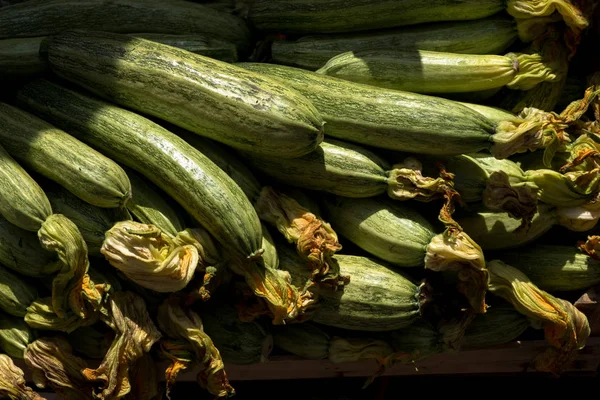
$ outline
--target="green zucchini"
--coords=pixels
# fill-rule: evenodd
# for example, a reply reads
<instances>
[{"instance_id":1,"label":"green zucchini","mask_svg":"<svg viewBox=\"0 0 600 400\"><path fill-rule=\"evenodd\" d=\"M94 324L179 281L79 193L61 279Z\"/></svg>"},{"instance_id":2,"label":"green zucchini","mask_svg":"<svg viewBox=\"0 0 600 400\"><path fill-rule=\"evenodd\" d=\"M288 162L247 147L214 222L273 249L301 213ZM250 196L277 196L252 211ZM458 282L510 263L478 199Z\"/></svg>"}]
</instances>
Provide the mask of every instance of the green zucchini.
<instances>
[{"instance_id":1,"label":"green zucchini","mask_svg":"<svg viewBox=\"0 0 600 400\"><path fill-rule=\"evenodd\" d=\"M3 352L16 359L23 359L25 350L28 345L36 339L36 334L26 323L22 318L12 316L4 313L0 313L0 348Z\"/></svg>"},{"instance_id":2,"label":"green zucchini","mask_svg":"<svg viewBox=\"0 0 600 400\"><path fill-rule=\"evenodd\" d=\"M67 190L57 185L53 185L54 187L45 186L46 192L52 208L54 212L64 215L72 221L78 228L87 245L89 255L96 256L101 256L100 249L105 238L105 234L112 226L117 219L114 210L96 207L80 199Z\"/></svg>"},{"instance_id":3,"label":"green zucchini","mask_svg":"<svg viewBox=\"0 0 600 400\"><path fill-rule=\"evenodd\" d=\"M181 34L145 33L133 33L128 36L140 38L182 49L190 52L226 62L231 63L238 61L238 54L235 44L227 41L206 35L190 34Z\"/></svg>"},{"instance_id":4,"label":"green zucchini","mask_svg":"<svg viewBox=\"0 0 600 400\"><path fill-rule=\"evenodd\" d=\"M490 16L504 10L504 2L500 0L463 0L459 1L435 0L424 2L413 0L398 1L390 0L375 2L363 0L255 0L250 6L248 18L253 25L260 30L267 31L282 31L288 33L329 33L363 31L434 22L449 21L474 20Z\"/></svg>"},{"instance_id":5,"label":"green zucchini","mask_svg":"<svg viewBox=\"0 0 600 400\"><path fill-rule=\"evenodd\" d=\"M385 334L387 338L394 350L394 359L401 360L407 362L412 362L426 358L447 351L447 347L443 341L443 334L433 325L426 321L418 321L408 327L390 332Z\"/></svg>"},{"instance_id":6,"label":"green zucchini","mask_svg":"<svg viewBox=\"0 0 600 400\"><path fill-rule=\"evenodd\" d=\"M339 264L341 274L352 277L350 283L341 289L333 290L321 287L318 291L319 302L310 316L311 320L320 324L349 330L372 331L384 331L402 328L408 326L420 318L421 305L426 302L421 294L421 287L412 282L408 277L391 269L377 260L363 257L337 254L335 258ZM280 268L290 273L294 285L301 287L310 277L310 270L306 268L306 263L287 246L279 246L278 250L280 258Z\"/></svg>"},{"instance_id":7,"label":"green zucchini","mask_svg":"<svg viewBox=\"0 0 600 400\"><path fill-rule=\"evenodd\" d=\"M323 201L323 207L327 216L340 235L349 240L364 250L385 261L405 267L423 267L427 246L436 234L432 225L416 211L402 203L389 201L382 199L352 199L340 197L326 197Z\"/></svg>"},{"instance_id":8,"label":"green zucchini","mask_svg":"<svg viewBox=\"0 0 600 400\"><path fill-rule=\"evenodd\" d=\"M522 249L504 250L500 252L490 254L489 258L499 259L523 272L541 289L552 292L557 291L569 291L584 290L600 283L600 261L583 253L574 246L566 246L537 244Z\"/></svg>"},{"instance_id":9,"label":"green zucchini","mask_svg":"<svg viewBox=\"0 0 600 400\"><path fill-rule=\"evenodd\" d=\"M516 339L530 327L530 321L516 310L510 305L503 305L499 306L493 306L484 314L476 316L466 329L461 348L484 348L508 343Z\"/></svg>"},{"instance_id":10,"label":"green zucchini","mask_svg":"<svg viewBox=\"0 0 600 400\"><path fill-rule=\"evenodd\" d=\"M317 73L354 82L385 88L417 93L432 94L470 92L489 90L505 86L510 89L529 90L543 82L555 82L563 77L554 65L543 60L540 54L532 54L510 53L503 55L462 54L414 49L401 49L379 49L345 52L335 56L319 69Z\"/></svg>"},{"instance_id":11,"label":"green zucchini","mask_svg":"<svg viewBox=\"0 0 600 400\"><path fill-rule=\"evenodd\" d=\"M312 70L316 70L323 66L327 61L338 54L348 51L357 51L386 48L424 50L468 54L498 54L506 50L517 38L516 24L512 18L502 15L495 15L491 17L469 21L433 23L389 30L380 30L372 32L330 35L317 35L305 36L295 41L274 41L271 50L273 62L281 64Z\"/></svg>"},{"instance_id":12,"label":"green zucchini","mask_svg":"<svg viewBox=\"0 0 600 400\"><path fill-rule=\"evenodd\" d=\"M221 142L237 149L284 157L296 157L312 152L323 139L323 121L311 102L293 90L275 80L223 62L151 41L103 32L70 31L54 37L48 43L48 57L52 72L116 103L145 114L160 118L195 133Z\"/></svg>"},{"instance_id":13,"label":"green zucchini","mask_svg":"<svg viewBox=\"0 0 600 400\"><path fill-rule=\"evenodd\" d=\"M0 144L17 160L38 173L60 184L81 199L95 206L111 208L123 206L131 196L131 187L127 176L123 170L112 160L61 130L31 114L4 103L0 103Z\"/></svg>"},{"instance_id":14,"label":"green zucchini","mask_svg":"<svg viewBox=\"0 0 600 400\"><path fill-rule=\"evenodd\" d=\"M37 232L39 241L44 249L56 254L57 260L41 270L45 272L57 272L52 281L52 289L51 308L58 319L67 316L67 307L71 308L77 318L86 316L86 309L83 296L85 290L87 300L98 305L103 297L87 274L89 265L87 247L83 238L76 225L62 214L53 214L48 198L41 188L33 179L11 156L4 148L0 145L0 214L8 221L25 230ZM2 125L0 130L10 128Z\"/></svg>"},{"instance_id":15,"label":"green zucchini","mask_svg":"<svg viewBox=\"0 0 600 400\"><path fill-rule=\"evenodd\" d=\"M185 1L173 0L166 2L158 0L32 0L24 3L5 8L0 11L0 38L37 37L53 35L69 29L82 29L122 33L133 33L140 32L170 34L202 34L233 42L242 48L249 45L249 32L243 20L235 16L200 5Z\"/></svg>"},{"instance_id":16,"label":"green zucchini","mask_svg":"<svg viewBox=\"0 0 600 400\"><path fill-rule=\"evenodd\" d=\"M487 119L495 123L499 123L505 121L517 120L518 118L515 114L498 107L488 106L475 103L461 102L459 103L471 109L480 113Z\"/></svg>"},{"instance_id":17,"label":"green zucchini","mask_svg":"<svg viewBox=\"0 0 600 400\"><path fill-rule=\"evenodd\" d=\"M27 313L27 307L36 299L38 295L36 287L25 278L17 275L4 267L0 266L0 308L7 313L19 317L24 317Z\"/></svg>"},{"instance_id":18,"label":"green zucchini","mask_svg":"<svg viewBox=\"0 0 600 400\"><path fill-rule=\"evenodd\" d=\"M304 95L313 102L325 121L325 135L339 139L388 150L435 155L453 155L488 150L498 158L505 158L515 153L546 147L555 140L541 133L542 123L537 121L537 115L528 115L516 120L498 122L487 119L480 113L452 100L358 84L296 68L262 63L238 63L244 68L278 79Z\"/></svg>"},{"instance_id":19,"label":"green zucchini","mask_svg":"<svg viewBox=\"0 0 600 400\"><path fill-rule=\"evenodd\" d=\"M210 336L221 355L224 362L238 365L251 364L265 362L270 354L273 347L273 338L264 327L258 321L246 322L240 321L237 310L232 306L222 302L212 304L206 304L202 312L202 325L205 332Z\"/></svg>"},{"instance_id":20,"label":"green zucchini","mask_svg":"<svg viewBox=\"0 0 600 400\"><path fill-rule=\"evenodd\" d=\"M280 349L305 359L318 360L328 358L331 339L330 335L326 331L315 324L308 322L298 324L292 324L273 327L272 332L275 346Z\"/></svg>"},{"instance_id":21,"label":"green zucchini","mask_svg":"<svg viewBox=\"0 0 600 400\"><path fill-rule=\"evenodd\" d=\"M8 77L29 77L38 75L42 73L46 70L47 64L46 60L39 54L40 44L44 38L20 38L18 39L8 39L0 40L0 79L4 80Z\"/></svg>"},{"instance_id":22,"label":"green zucchini","mask_svg":"<svg viewBox=\"0 0 600 400\"><path fill-rule=\"evenodd\" d=\"M21 228L8 221L5 217L0 217L0 264L1 264L22 275L37 278L50 275L56 271L54 261L56 261L56 255L42 248L36 233Z\"/></svg>"},{"instance_id":23,"label":"green zucchini","mask_svg":"<svg viewBox=\"0 0 600 400\"><path fill-rule=\"evenodd\" d=\"M354 144L348 143L333 139L327 139L313 152L307 155L292 159L264 157L249 153L244 154L250 165L278 183L302 188L327 192L342 196L356 198L377 196L393 189L393 181L390 177L391 166L382 158L371 151Z\"/></svg>"}]
</instances>

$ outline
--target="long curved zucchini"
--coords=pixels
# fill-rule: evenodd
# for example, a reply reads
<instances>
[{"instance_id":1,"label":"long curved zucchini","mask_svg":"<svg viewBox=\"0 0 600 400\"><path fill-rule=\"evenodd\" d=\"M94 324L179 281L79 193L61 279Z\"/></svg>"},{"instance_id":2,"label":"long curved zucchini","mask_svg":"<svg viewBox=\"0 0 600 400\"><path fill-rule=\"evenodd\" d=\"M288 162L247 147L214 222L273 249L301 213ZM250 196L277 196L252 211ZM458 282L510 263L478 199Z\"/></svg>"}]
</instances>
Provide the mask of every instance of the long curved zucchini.
<instances>
[{"instance_id":1,"label":"long curved zucchini","mask_svg":"<svg viewBox=\"0 0 600 400\"><path fill-rule=\"evenodd\" d=\"M100 32L71 31L51 38L48 47L48 57L52 71L58 75L109 99L113 102L172 123L183 128L238 149L283 157L297 157L312 151L323 139L323 121L314 106L300 94L275 80L220 61L154 42L122 35Z\"/></svg>"},{"instance_id":2,"label":"long curved zucchini","mask_svg":"<svg viewBox=\"0 0 600 400\"><path fill-rule=\"evenodd\" d=\"M388 262L405 267L419 267L423 266L428 244L436 234L432 225L419 213L403 204L375 199L351 199L339 197L325 197L323 203L323 207L329 219L340 235L346 238L364 250Z\"/></svg>"},{"instance_id":3,"label":"long curved zucchini","mask_svg":"<svg viewBox=\"0 0 600 400\"><path fill-rule=\"evenodd\" d=\"M243 20L230 14L217 11L205 6L184 1L176 0L163 1L157 0L32 0L25 3L11 6L0 10L0 38L36 37L54 35L66 30L81 29L123 33L133 33L140 32L174 34L203 34L234 42L242 48L248 47L249 35L248 28Z\"/></svg>"},{"instance_id":4,"label":"long curved zucchini","mask_svg":"<svg viewBox=\"0 0 600 400\"><path fill-rule=\"evenodd\" d=\"M260 30L269 31L281 31L289 33L328 33L372 30L425 23L429 22L471 20L487 17L503 10L504 2L500 0L463 0L459 1L437 0L432 0L425 2L414 0L397 1L389 0L374 2L366 0L255 0L250 7L248 16L251 23Z\"/></svg>"},{"instance_id":5,"label":"long curved zucchini","mask_svg":"<svg viewBox=\"0 0 600 400\"><path fill-rule=\"evenodd\" d=\"M557 66L544 60L540 54L509 53L505 55L462 54L414 49L404 49L379 49L344 52L333 57L316 72L325 75L339 78L354 82L385 88L417 93L432 94L470 92L484 91L504 87L519 90L528 90L544 82L556 82L562 78L564 71L558 70Z\"/></svg>"},{"instance_id":6,"label":"long curved zucchini","mask_svg":"<svg viewBox=\"0 0 600 400\"><path fill-rule=\"evenodd\" d=\"M58 183L86 202L99 207L115 208L123 206L131 196L131 187L127 176L123 170L112 160L61 130L54 127L36 116L4 103L0 103L0 144L14 157L28 167L46 177Z\"/></svg>"},{"instance_id":7,"label":"long curved zucchini","mask_svg":"<svg viewBox=\"0 0 600 400\"><path fill-rule=\"evenodd\" d=\"M272 58L275 63L293 66L311 70L316 70L322 67L328 60L337 55L349 51L359 51L384 48L424 50L465 54L498 54L506 50L517 38L516 25L514 19L503 15L495 15L491 17L470 21L432 23L390 30L380 30L372 32L330 35L314 35L302 37L295 41L274 41L271 48Z\"/></svg>"},{"instance_id":8,"label":"long curved zucchini","mask_svg":"<svg viewBox=\"0 0 600 400\"><path fill-rule=\"evenodd\" d=\"M452 100L358 84L296 68L262 63L238 63L244 68L276 78L297 90L313 102L325 120L325 134L338 139L390 150L424 154L449 155L478 152L482 150L489 150L498 158L505 158L515 153L546 147L555 140L553 135L547 136L542 133L542 119L536 114L517 120L498 122L489 120L480 113Z\"/></svg>"},{"instance_id":9,"label":"long curved zucchini","mask_svg":"<svg viewBox=\"0 0 600 400\"><path fill-rule=\"evenodd\" d=\"M0 264L1 264L22 275L37 278L47 276L55 272L53 264L56 260L56 255L49 251L44 250L40 244L39 240L36 233L21 228L8 221L5 217L0 217Z\"/></svg>"}]
</instances>

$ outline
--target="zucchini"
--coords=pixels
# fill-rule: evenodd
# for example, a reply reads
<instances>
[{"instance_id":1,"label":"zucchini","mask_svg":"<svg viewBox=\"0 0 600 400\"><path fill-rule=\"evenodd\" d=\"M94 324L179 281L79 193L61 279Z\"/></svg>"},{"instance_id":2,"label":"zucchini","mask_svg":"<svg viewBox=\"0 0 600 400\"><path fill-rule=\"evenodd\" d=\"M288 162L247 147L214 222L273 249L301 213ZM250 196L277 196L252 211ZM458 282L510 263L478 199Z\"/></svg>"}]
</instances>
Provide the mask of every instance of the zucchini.
<instances>
[{"instance_id":1,"label":"zucchini","mask_svg":"<svg viewBox=\"0 0 600 400\"><path fill-rule=\"evenodd\" d=\"M0 266L0 309L9 314L19 317L24 317L27 313L27 308L37 297L38 293L36 287L25 278L19 276L4 267Z\"/></svg>"},{"instance_id":2,"label":"zucchini","mask_svg":"<svg viewBox=\"0 0 600 400\"><path fill-rule=\"evenodd\" d=\"M102 360L108 351L114 339L114 331L100 324L96 324L91 326L86 326L80 327L68 335L68 341L76 354L87 359Z\"/></svg>"},{"instance_id":3,"label":"zucchini","mask_svg":"<svg viewBox=\"0 0 600 400\"><path fill-rule=\"evenodd\" d=\"M473 20L484 18L504 10L504 2L500 0L464 0L458 1L432 0L425 3L417 0L396 1L392 0L374 2L367 0L254 0L250 7L248 17L250 22L257 28L264 31L282 31L288 33L324 33L349 32L371 30L426 23L431 22Z\"/></svg>"},{"instance_id":4,"label":"zucchini","mask_svg":"<svg viewBox=\"0 0 600 400\"><path fill-rule=\"evenodd\" d=\"M190 34L181 34L143 33L133 33L128 36L140 38L182 49L190 52L226 62L231 63L238 61L238 54L235 44L227 41L206 35Z\"/></svg>"},{"instance_id":5,"label":"zucchini","mask_svg":"<svg viewBox=\"0 0 600 400\"><path fill-rule=\"evenodd\" d=\"M359 83L385 88L417 93L431 94L485 91L505 86L510 89L529 90L543 82L555 82L562 78L561 72L551 63L544 60L540 54L509 53L504 55L463 54L403 48L399 49L380 49L344 52L332 58L316 72L321 74Z\"/></svg>"},{"instance_id":6,"label":"zucchini","mask_svg":"<svg viewBox=\"0 0 600 400\"><path fill-rule=\"evenodd\" d=\"M381 259L394 264L405 267L422 267L428 245L436 234L432 225L422 216L418 212L403 204L381 199L353 199L338 197L325 197L323 201L323 208L328 218L336 228L340 235L349 240L364 250Z\"/></svg>"},{"instance_id":7,"label":"zucchini","mask_svg":"<svg viewBox=\"0 0 600 400\"><path fill-rule=\"evenodd\" d=\"M468 299L475 312L485 312L485 293L487 289L488 279L483 252L479 245L467 234L449 225L443 233L437 234L424 217L403 203L378 198L356 199L337 197L326 197L324 201L324 207L328 217L334 227L339 230L340 234L360 247L375 256L399 266L408 267L422 266L435 271L458 270L458 288ZM351 285L355 278L351 275Z\"/></svg>"},{"instance_id":8,"label":"zucchini","mask_svg":"<svg viewBox=\"0 0 600 400\"><path fill-rule=\"evenodd\" d=\"M22 275L30 277L39 278L50 275L56 271L55 264L56 258L55 254L42 248L36 233L21 228L8 221L5 217L0 217L0 264L1 264Z\"/></svg>"},{"instance_id":9,"label":"zucchini","mask_svg":"<svg viewBox=\"0 0 600 400\"><path fill-rule=\"evenodd\" d=\"M574 246L567 246L538 244L522 249L505 250L497 253L492 253L488 257L498 259L522 271L541 289L552 292L557 291L571 291L584 290L600 283L600 261L581 252Z\"/></svg>"},{"instance_id":10,"label":"zucchini","mask_svg":"<svg viewBox=\"0 0 600 400\"><path fill-rule=\"evenodd\" d=\"M21 77L29 77L39 75L45 71L47 67L47 62L39 53L41 43L44 38L20 38L18 39L8 39L0 40L0 73L2 81L8 78Z\"/></svg>"},{"instance_id":11,"label":"zucchini","mask_svg":"<svg viewBox=\"0 0 600 400\"><path fill-rule=\"evenodd\" d=\"M103 32L70 31L54 37L48 43L48 57L52 72L116 103L145 114L160 118L197 134L213 139L237 149L284 157L297 157L312 151L323 139L323 121L314 106L300 94L275 80L220 61L147 40Z\"/></svg>"},{"instance_id":12,"label":"zucchini","mask_svg":"<svg viewBox=\"0 0 600 400\"><path fill-rule=\"evenodd\" d=\"M468 21L434 23L402 28L361 33L304 36L295 41L274 41L271 50L273 62L281 64L312 70L316 70L323 66L327 61L338 54L349 51L357 51L386 48L423 50L467 54L498 54L506 50L517 38L517 33L515 21L509 17L499 14L491 17Z\"/></svg>"},{"instance_id":13,"label":"zucchini","mask_svg":"<svg viewBox=\"0 0 600 400\"><path fill-rule=\"evenodd\" d=\"M414 362L438 354L442 353L448 350L443 340L443 334L433 325L426 321L418 321L408 327L390 332L386 333L387 339L394 349L394 353L391 358L396 362L400 360L407 362Z\"/></svg>"},{"instance_id":14,"label":"zucchini","mask_svg":"<svg viewBox=\"0 0 600 400\"><path fill-rule=\"evenodd\" d=\"M508 305L492 306L485 314L476 316L467 328L463 340L461 347L466 349L469 348L484 348L508 343L516 339L530 327L530 321L511 306L507 304Z\"/></svg>"},{"instance_id":15,"label":"zucchini","mask_svg":"<svg viewBox=\"0 0 600 400\"><path fill-rule=\"evenodd\" d=\"M64 216L60 214L53 214L49 200L41 188L21 166L0 145L0 214L8 221L23 229L36 232L43 249L56 254L57 260L42 270L46 272L57 272L52 281L52 289L51 308L58 318L66 317L68 306L75 314L76 318L85 317L87 312L84 298L97 307L102 299L102 295L86 273L89 267L87 247L83 238L76 225ZM0 131L9 127L1 124Z\"/></svg>"},{"instance_id":16,"label":"zucchini","mask_svg":"<svg viewBox=\"0 0 600 400\"><path fill-rule=\"evenodd\" d=\"M261 253L262 235L260 222L252 205L240 187L212 161L179 137L147 119L139 115L108 103L61 87L48 81L39 80L26 85L19 93L19 101L92 146L108 154L114 159L137 171L155 184L176 201L219 242L234 261L236 272L243 275L257 296L265 298L274 313L277 323L289 312L287 300L296 295L286 282L269 273L259 258ZM266 286L265 281L273 279Z\"/></svg>"},{"instance_id":17,"label":"zucchini","mask_svg":"<svg viewBox=\"0 0 600 400\"><path fill-rule=\"evenodd\" d=\"M58 34L64 30L83 29L121 33L135 33L140 32L170 34L202 34L233 42L241 48L248 47L249 35L248 28L242 19L227 13L217 11L205 6L184 1L176 0L163 1L155 0L32 0L25 3L11 6L0 10L0 38L38 37Z\"/></svg>"},{"instance_id":18,"label":"zucchini","mask_svg":"<svg viewBox=\"0 0 600 400\"><path fill-rule=\"evenodd\" d=\"M120 166L110 159L72 136L29 113L4 103L0 103L0 144L16 159L27 167L61 185L81 199L95 206L108 208L121 207L127 202L131 195L131 187L127 176Z\"/></svg>"},{"instance_id":19,"label":"zucchini","mask_svg":"<svg viewBox=\"0 0 600 400\"><path fill-rule=\"evenodd\" d=\"M244 68L278 79L304 95L313 102L325 121L325 135L339 139L388 150L435 155L450 155L479 152L486 149L498 158L505 158L516 153L547 147L555 140L553 135L542 134L541 127L545 114L539 112L526 115L516 120L498 122L489 120L481 114L455 101L419 94L397 91L358 84L296 68L262 63L238 63Z\"/></svg>"},{"instance_id":20,"label":"zucchini","mask_svg":"<svg viewBox=\"0 0 600 400\"><path fill-rule=\"evenodd\" d=\"M275 326L272 330L274 340L274 344L277 348L306 359L317 360L328 358L331 339L330 335L326 331L315 324L308 322L298 324L292 324L281 326Z\"/></svg>"},{"instance_id":21,"label":"zucchini","mask_svg":"<svg viewBox=\"0 0 600 400\"><path fill-rule=\"evenodd\" d=\"M36 339L36 334L26 323L22 318L16 317L2 313L0 313L0 348L3 352L16 359L23 359L25 350L28 345Z\"/></svg>"}]
</instances>

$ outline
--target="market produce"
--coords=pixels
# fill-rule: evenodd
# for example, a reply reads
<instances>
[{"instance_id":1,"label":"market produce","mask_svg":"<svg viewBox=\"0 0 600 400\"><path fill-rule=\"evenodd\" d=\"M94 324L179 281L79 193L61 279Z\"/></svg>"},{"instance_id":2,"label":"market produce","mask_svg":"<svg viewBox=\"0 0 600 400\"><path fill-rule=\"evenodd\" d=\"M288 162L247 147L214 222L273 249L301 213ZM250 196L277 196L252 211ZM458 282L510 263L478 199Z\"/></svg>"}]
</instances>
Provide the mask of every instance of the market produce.
<instances>
[{"instance_id":1,"label":"market produce","mask_svg":"<svg viewBox=\"0 0 600 400\"><path fill-rule=\"evenodd\" d=\"M592 368L598 330L593 299L600 283L600 68L588 54L598 40L598 7L590 0L384 0L375 2L363 0L0 0L0 398L35 400L53 396L78 400L149 400L176 397L178 381L195 380L209 397L230 398L236 394L236 378L252 379L255 368L281 372L281 378L296 378L294 362L341 373L367 371L366 387L384 375L410 369L417 374L470 369L533 369L553 375Z\"/></svg>"}]
</instances>

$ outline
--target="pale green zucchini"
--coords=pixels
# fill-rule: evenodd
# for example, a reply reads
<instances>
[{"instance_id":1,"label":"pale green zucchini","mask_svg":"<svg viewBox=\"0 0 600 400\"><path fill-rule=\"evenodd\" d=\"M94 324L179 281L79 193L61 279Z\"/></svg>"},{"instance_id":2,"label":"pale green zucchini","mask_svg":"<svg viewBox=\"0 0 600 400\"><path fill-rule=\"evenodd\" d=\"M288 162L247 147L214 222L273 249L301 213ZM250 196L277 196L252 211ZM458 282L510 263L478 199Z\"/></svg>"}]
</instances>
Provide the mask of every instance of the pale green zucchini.
<instances>
[{"instance_id":1,"label":"pale green zucchini","mask_svg":"<svg viewBox=\"0 0 600 400\"><path fill-rule=\"evenodd\" d=\"M0 144L17 160L38 173L56 182L67 189L81 199L95 206L111 208L123 206L131 196L131 188L127 175L115 162L87 145L41 119L31 114L4 103L0 103Z\"/></svg>"},{"instance_id":2,"label":"pale green zucchini","mask_svg":"<svg viewBox=\"0 0 600 400\"><path fill-rule=\"evenodd\" d=\"M267 226L263 223L261 223L263 238L262 244L262 248L265 250L263 254L263 259L265 260L265 264L273 269L277 269L279 266L279 258L277 250L276 245L271 235Z\"/></svg>"},{"instance_id":3,"label":"pale green zucchini","mask_svg":"<svg viewBox=\"0 0 600 400\"><path fill-rule=\"evenodd\" d=\"M44 250L40 244L39 240L36 233L21 228L8 221L5 217L0 217L0 264L1 264L22 275L36 278L50 275L57 270L52 263L56 260L56 255L49 251Z\"/></svg>"},{"instance_id":4,"label":"pale green zucchini","mask_svg":"<svg viewBox=\"0 0 600 400\"><path fill-rule=\"evenodd\" d=\"M38 296L37 288L24 277L21 277L0 265L0 308L7 313L19 317L24 317L27 313L27 308Z\"/></svg>"},{"instance_id":5,"label":"pale green zucchini","mask_svg":"<svg viewBox=\"0 0 600 400\"><path fill-rule=\"evenodd\" d=\"M64 215L72 221L78 228L87 245L89 255L96 256L101 256L100 249L105 238L105 234L112 226L117 219L117 215L110 209L96 207L80 199L64 188L55 186L51 187L45 186L45 191L54 212Z\"/></svg>"},{"instance_id":6,"label":"pale green zucchini","mask_svg":"<svg viewBox=\"0 0 600 400\"><path fill-rule=\"evenodd\" d=\"M19 77L23 76L28 77L37 75L43 73L47 66L46 60L39 54L40 46L43 38L22 38L18 39L8 39L0 40L0 79L4 80L8 77Z\"/></svg>"},{"instance_id":7,"label":"pale green zucchini","mask_svg":"<svg viewBox=\"0 0 600 400\"><path fill-rule=\"evenodd\" d=\"M475 103L463 102L459 103L471 109L480 113L487 119L495 123L499 123L505 121L517 120L518 118L516 115L499 107L488 106L480 104Z\"/></svg>"},{"instance_id":8,"label":"pale green zucchini","mask_svg":"<svg viewBox=\"0 0 600 400\"><path fill-rule=\"evenodd\" d=\"M358 84L296 68L262 63L238 63L244 68L276 78L297 90L311 100L325 120L325 135L339 139L389 150L426 154L449 155L478 152L482 150L489 150L498 158L505 158L515 153L548 146L550 142L540 133L542 124L528 120L529 116L523 119L498 122L487 119L480 113L452 100Z\"/></svg>"},{"instance_id":9,"label":"pale green zucchini","mask_svg":"<svg viewBox=\"0 0 600 400\"><path fill-rule=\"evenodd\" d=\"M510 305L500 305L498 306L491 306L486 313L475 317L466 330L462 344L462 348L484 348L508 343L516 339L530 327L530 321Z\"/></svg>"},{"instance_id":10,"label":"pale green zucchini","mask_svg":"<svg viewBox=\"0 0 600 400\"><path fill-rule=\"evenodd\" d=\"M533 246L499 252L488 257L500 260L522 271L540 288L547 291L569 291L584 290L600 283L600 261L583 253L574 246L566 246L537 244Z\"/></svg>"},{"instance_id":11,"label":"pale green zucchini","mask_svg":"<svg viewBox=\"0 0 600 400\"><path fill-rule=\"evenodd\" d=\"M108 103L61 87L48 81L39 80L26 85L18 94L19 101L46 119L67 130L73 135L109 155L113 158L143 175L179 203L223 245L232 252L247 257L256 253L260 248L262 238L260 224L252 206L240 188L214 163L179 137L147 119L139 115Z\"/></svg>"},{"instance_id":12,"label":"pale green zucchini","mask_svg":"<svg viewBox=\"0 0 600 400\"><path fill-rule=\"evenodd\" d=\"M393 186L393 180L389 177L390 165L382 158L371 151L354 144L348 143L333 139L327 139L313 152L304 156L292 159L264 157L249 153L244 154L250 165L264 174L282 184L300 187L306 189L324 191L342 196L355 198L377 196L384 193Z\"/></svg>"},{"instance_id":13,"label":"pale green zucchini","mask_svg":"<svg viewBox=\"0 0 600 400\"><path fill-rule=\"evenodd\" d=\"M424 94L470 92L489 90L505 86L510 89L529 90L543 82L555 82L562 78L561 72L552 64L543 60L540 54L509 53L503 56L497 55L465 54L441 52L416 49L401 49L379 49L344 52L333 57L316 72L321 74L354 82L385 88Z\"/></svg>"},{"instance_id":14,"label":"pale green zucchini","mask_svg":"<svg viewBox=\"0 0 600 400\"><path fill-rule=\"evenodd\" d=\"M437 0L432 0L425 2L414 0L397 1L389 0L374 2L366 0L256 0L251 3L248 17L251 23L257 28L264 31L280 31L290 33L329 33L362 31L442 21L474 20L490 16L504 9L504 2L500 0L463 0L459 1Z\"/></svg>"},{"instance_id":15,"label":"pale green zucchini","mask_svg":"<svg viewBox=\"0 0 600 400\"><path fill-rule=\"evenodd\" d=\"M222 356L224 362L238 365L251 364L265 362L270 354L273 347L273 338L261 323L256 321L248 322L241 321L238 316L238 313L235 307L223 302L212 304L207 304L202 310L202 325L204 330L211 338Z\"/></svg>"},{"instance_id":16,"label":"pale green zucchini","mask_svg":"<svg viewBox=\"0 0 600 400\"><path fill-rule=\"evenodd\" d=\"M347 34L306 36L294 41L275 41L271 47L272 58L275 63L293 66L311 70L316 70L322 67L329 59L343 52L386 48L424 50L468 54L498 54L506 50L517 38L516 24L512 18L502 15L495 15L491 17L470 21L433 23L390 30L380 30L372 32Z\"/></svg>"},{"instance_id":17,"label":"pale green zucchini","mask_svg":"<svg viewBox=\"0 0 600 400\"><path fill-rule=\"evenodd\" d=\"M185 35L181 34L143 33L133 33L128 36L140 38L182 49L190 52L208 57L230 63L238 61L238 56L236 47L233 43L206 35L190 34Z\"/></svg>"},{"instance_id":18,"label":"pale green zucchini","mask_svg":"<svg viewBox=\"0 0 600 400\"><path fill-rule=\"evenodd\" d=\"M339 197L326 197L323 201L323 208L328 218L338 233L364 250L388 262L405 267L419 267L423 266L428 244L436 234L431 224L420 214L405 204L377 198L361 199L354 199ZM351 285L354 280L351 276Z\"/></svg>"},{"instance_id":19,"label":"pale green zucchini","mask_svg":"<svg viewBox=\"0 0 600 400\"><path fill-rule=\"evenodd\" d=\"M335 258L339 264L341 274L352 277L350 283L341 289L333 290L322 288L318 290L318 303L310 316L311 320L320 324L349 330L372 331L385 331L402 328L408 326L420 318L421 307L426 301L421 294L421 287L412 282L408 277L391 269L377 260L363 257L337 254ZM292 246L278 246L278 253L280 257L280 269L290 272L294 286L303 287L310 275L305 262L297 255Z\"/></svg>"},{"instance_id":20,"label":"pale green zucchini","mask_svg":"<svg viewBox=\"0 0 600 400\"><path fill-rule=\"evenodd\" d=\"M311 102L293 90L275 80L227 63L147 40L103 32L70 31L52 38L48 46L48 57L52 72L116 103L145 114L160 118L180 127L238 149L269 155L284 157L296 157L312 152L323 139L323 121Z\"/></svg>"},{"instance_id":21,"label":"pale green zucchini","mask_svg":"<svg viewBox=\"0 0 600 400\"><path fill-rule=\"evenodd\" d=\"M0 313L0 348L3 352L16 359L23 359L25 350L28 344L29 344L35 340L37 335L26 323L22 318L12 316L4 313Z\"/></svg>"},{"instance_id":22,"label":"pale green zucchini","mask_svg":"<svg viewBox=\"0 0 600 400\"><path fill-rule=\"evenodd\" d=\"M132 33L141 32L171 34L202 34L233 42L243 48L249 45L249 32L243 20L227 13L217 11L205 6L177 0L162 1L158 0L32 0L25 3L5 8L0 11L0 38L35 37L54 35L66 30L81 29L122 33Z\"/></svg>"}]
</instances>

